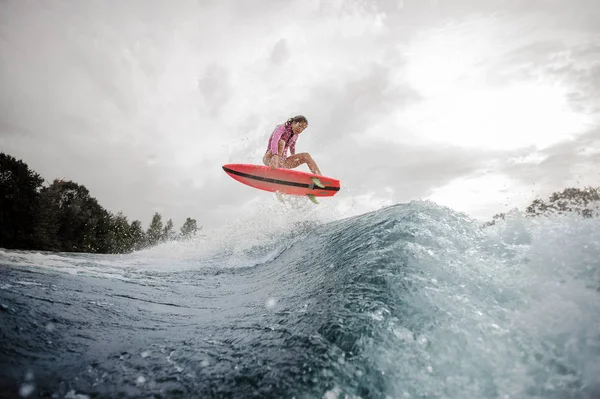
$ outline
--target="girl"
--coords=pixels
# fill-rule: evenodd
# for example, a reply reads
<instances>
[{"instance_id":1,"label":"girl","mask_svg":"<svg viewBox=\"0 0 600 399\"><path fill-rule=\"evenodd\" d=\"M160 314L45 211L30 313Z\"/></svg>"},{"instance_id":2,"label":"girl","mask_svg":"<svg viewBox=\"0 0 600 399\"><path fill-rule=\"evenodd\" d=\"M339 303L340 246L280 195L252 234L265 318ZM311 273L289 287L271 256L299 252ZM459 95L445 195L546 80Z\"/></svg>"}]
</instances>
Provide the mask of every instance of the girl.
<instances>
[{"instance_id":1,"label":"girl","mask_svg":"<svg viewBox=\"0 0 600 399\"><path fill-rule=\"evenodd\" d=\"M308 125L307 119L303 115L299 115L287 120L284 124L278 125L270 136L266 152L263 158L263 163L273 169L279 167L292 169L306 163L311 172L317 175L322 175L316 163L308 153L295 154L295 144L299 134L303 132ZM288 147L291 153L291 157L287 157Z\"/></svg>"}]
</instances>

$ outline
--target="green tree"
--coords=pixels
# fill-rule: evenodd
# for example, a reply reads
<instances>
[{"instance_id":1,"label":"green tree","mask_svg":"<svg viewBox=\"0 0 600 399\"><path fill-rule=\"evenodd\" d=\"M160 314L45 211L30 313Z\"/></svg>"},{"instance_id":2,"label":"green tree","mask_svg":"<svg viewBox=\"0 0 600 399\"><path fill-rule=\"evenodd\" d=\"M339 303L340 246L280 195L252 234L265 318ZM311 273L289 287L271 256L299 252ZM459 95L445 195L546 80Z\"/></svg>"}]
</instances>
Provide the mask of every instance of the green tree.
<instances>
[{"instance_id":1,"label":"green tree","mask_svg":"<svg viewBox=\"0 0 600 399\"><path fill-rule=\"evenodd\" d=\"M117 249L117 240L115 232L116 217L106 210L102 209L97 214L90 216L94 224L95 224L93 233L92 242L89 243L92 252L103 253L115 253L119 252Z\"/></svg>"},{"instance_id":2,"label":"green tree","mask_svg":"<svg viewBox=\"0 0 600 399\"><path fill-rule=\"evenodd\" d=\"M162 238L161 236L162 241L170 241L175 239L175 233L173 229L173 223L171 219L169 219L164 227L162 234Z\"/></svg>"},{"instance_id":3,"label":"green tree","mask_svg":"<svg viewBox=\"0 0 600 399\"><path fill-rule=\"evenodd\" d=\"M142 228L140 220L136 220L131 223L129 230L129 235L131 238L132 250L139 250L143 249L146 245L146 239L145 234Z\"/></svg>"},{"instance_id":4,"label":"green tree","mask_svg":"<svg viewBox=\"0 0 600 399\"><path fill-rule=\"evenodd\" d=\"M59 235L59 230L60 216L57 210L58 198L60 194L57 190L53 190L48 187L46 187L41 190L39 198L39 210L36 227L36 244L37 249L48 251L61 251L62 246Z\"/></svg>"},{"instance_id":5,"label":"green tree","mask_svg":"<svg viewBox=\"0 0 600 399\"><path fill-rule=\"evenodd\" d=\"M65 251L111 253L123 253L142 249L176 237L171 218L163 228L162 217L157 211L154 215L146 234L142 228L141 222L137 220L129 224L126 216L120 211L116 216L102 207L85 186L73 182L56 179L50 184L44 187L44 180L27 166L24 162L6 154L0 152L0 247L11 249L33 249L53 251ZM182 234L189 237L195 233L197 229L195 220L188 218L182 229Z\"/></svg>"},{"instance_id":6,"label":"green tree","mask_svg":"<svg viewBox=\"0 0 600 399\"><path fill-rule=\"evenodd\" d=\"M109 213L99 205L96 199L90 196L88 189L83 186L71 181L55 180L52 184L44 190L44 195L48 195L46 203L57 214L58 229L58 240L61 244L60 250L64 251L87 252L107 252L110 246L110 226Z\"/></svg>"},{"instance_id":7,"label":"green tree","mask_svg":"<svg viewBox=\"0 0 600 399\"><path fill-rule=\"evenodd\" d=\"M149 226L146 234L148 246L154 246L158 244L161 240L163 232L162 216L156 211Z\"/></svg>"},{"instance_id":8,"label":"green tree","mask_svg":"<svg viewBox=\"0 0 600 399\"><path fill-rule=\"evenodd\" d=\"M111 252L116 253L124 253L131 252L134 246L133 239L131 235L131 227L128 222L126 216L120 211L113 220L112 230L114 242L113 243L113 247Z\"/></svg>"},{"instance_id":9,"label":"green tree","mask_svg":"<svg viewBox=\"0 0 600 399\"><path fill-rule=\"evenodd\" d=\"M38 174L31 170L24 162L4 153L0 153L0 247L12 249L33 249L36 245L36 226L39 215L39 193L43 180Z\"/></svg>"},{"instance_id":10,"label":"green tree","mask_svg":"<svg viewBox=\"0 0 600 399\"><path fill-rule=\"evenodd\" d=\"M191 238L196 235L198 229L196 220L188 217L185 221L180 230L181 236L183 239L187 239Z\"/></svg>"},{"instance_id":11,"label":"green tree","mask_svg":"<svg viewBox=\"0 0 600 399\"><path fill-rule=\"evenodd\" d=\"M492 219L492 221L486 222L484 223L482 227L487 227L495 225L497 220L501 220L499 219L505 220L505 213L498 213L500 214L495 214Z\"/></svg>"},{"instance_id":12,"label":"green tree","mask_svg":"<svg viewBox=\"0 0 600 399\"><path fill-rule=\"evenodd\" d=\"M526 209L527 216L537 216L554 213L574 212L584 217L590 217L599 216L600 200L600 187L586 187L582 189L576 188L567 188L560 192L554 192L546 202L540 199L534 200Z\"/></svg>"}]
</instances>

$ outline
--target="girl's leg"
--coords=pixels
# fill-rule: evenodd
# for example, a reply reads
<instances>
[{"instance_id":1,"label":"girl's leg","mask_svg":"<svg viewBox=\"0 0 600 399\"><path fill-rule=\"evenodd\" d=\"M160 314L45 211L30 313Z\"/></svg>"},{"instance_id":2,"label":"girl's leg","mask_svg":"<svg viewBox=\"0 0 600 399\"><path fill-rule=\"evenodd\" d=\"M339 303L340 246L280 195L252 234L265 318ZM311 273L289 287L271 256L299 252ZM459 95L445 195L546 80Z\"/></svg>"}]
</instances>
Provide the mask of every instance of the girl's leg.
<instances>
[{"instance_id":1,"label":"girl's leg","mask_svg":"<svg viewBox=\"0 0 600 399\"><path fill-rule=\"evenodd\" d=\"M297 167L305 163L306 163L312 173L318 175L322 175L317 165L310 155L311 154L305 153L296 154L291 156L287 158L284 164L284 168L292 169Z\"/></svg>"}]
</instances>

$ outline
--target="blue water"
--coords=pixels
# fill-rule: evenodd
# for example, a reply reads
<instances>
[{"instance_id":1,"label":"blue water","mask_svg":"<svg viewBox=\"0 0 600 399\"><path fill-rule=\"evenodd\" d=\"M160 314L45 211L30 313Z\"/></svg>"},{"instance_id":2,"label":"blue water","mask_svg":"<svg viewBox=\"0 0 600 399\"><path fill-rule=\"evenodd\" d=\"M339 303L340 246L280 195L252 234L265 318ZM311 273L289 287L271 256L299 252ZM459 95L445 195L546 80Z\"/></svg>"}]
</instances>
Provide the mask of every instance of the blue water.
<instances>
[{"instance_id":1,"label":"blue water","mask_svg":"<svg viewBox=\"0 0 600 399\"><path fill-rule=\"evenodd\" d=\"M412 202L337 220L318 220L301 211L278 224L256 215L205 233L189 243L168 243L143 252L120 256L0 251L0 391L4 397L87 397L436 398L600 398L600 221L568 215L531 219L515 211L499 224L486 228L464 215L428 202Z\"/></svg>"}]
</instances>

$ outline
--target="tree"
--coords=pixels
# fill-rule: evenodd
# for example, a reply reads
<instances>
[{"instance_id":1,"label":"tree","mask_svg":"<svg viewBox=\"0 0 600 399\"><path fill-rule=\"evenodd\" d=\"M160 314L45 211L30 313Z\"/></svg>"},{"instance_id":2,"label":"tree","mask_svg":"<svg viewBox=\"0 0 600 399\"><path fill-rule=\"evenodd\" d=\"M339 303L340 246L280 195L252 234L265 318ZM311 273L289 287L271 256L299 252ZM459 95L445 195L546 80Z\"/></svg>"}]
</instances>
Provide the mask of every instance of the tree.
<instances>
[{"instance_id":1,"label":"tree","mask_svg":"<svg viewBox=\"0 0 600 399\"><path fill-rule=\"evenodd\" d=\"M110 246L110 215L104 208L100 206L95 198L91 197L88 189L84 186L71 181L56 180L51 185L43 190L41 195L45 196L43 203L50 209L44 209L42 213L55 212L58 228L57 235L58 240L61 244L59 250L64 251L87 252L106 252Z\"/></svg>"},{"instance_id":2,"label":"tree","mask_svg":"<svg viewBox=\"0 0 600 399\"><path fill-rule=\"evenodd\" d=\"M91 215L90 218L94 224L93 234L89 239L88 245L92 252L101 253L116 253L117 241L115 233L115 227L116 219L114 215L102 208L97 214Z\"/></svg>"},{"instance_id":3,"label":"tree","mask_svg":"<svg viewBox=\"0 0 600 399\"><path fill-rule=\"evenodd\" d=\"M57 208L59 192L48 187L44 187L40 192L39 201L39 209L35 231L36 241L36 248L48 251L59 251L63 248L59 234L59 230L60 216Z\"/></svg>"},{"instance_id":4,"label":"tree","mask_svg":"<svg viewBox=\"0 0 600 399\"><path fill-rule=\"evenodd\" d=\"M175 233L173 229L173 223L171 219L169 219L166 224L163 230L162 237L162 241L170 241L175 239Z\"/></svg>"},{"instance_id":5,"label":"tree","mask_svg":"<svg viewBox=\"0 0 600 399\"><path fill-rule=\"evenodd\" d=\"M495 225L497 220L501 220L499 219L505 220L505 213L498 213L493 216L492 221L486 222L484 223L482 227L487 227Z\"/></svg>"},{"instance_id":6,"label":"tree","mask_svg":"<svg viewBox=\"0 0 600 399\"><path fill-rule=\"evenodd\" d=\"M161 240L163 232L162 216L157 212L154 213L152 220L146 234L148 245L153 246L158 244Z\"/></svg>"},{"instance_id":7,"label":"tree","mask_svg":"<svg viewBox=\"0 0 600 399\"><path fill-rule=\"evenodd\" d=\"M35 246L36 224L39 213L39 193L43 180L38 174L31 170L24 162L6 154L0 152L0 246L5 248L18 249L31 249Z\"/></svg>"},{"instance_id":8,"label":"tree","mask_svg":"<svg viewBox=\"0 0 600 399\"><path fill-rule=\"evenodd\" d=\"M538 199L534 200L526 209L528 216L537 216L556 213L574 212L584 217L592 217L600 215L600 187L585 187L584 189L574 188L567 188L560 192L555 192L549 197L548 202Z\"/></svg>"},{"instance_id":9,"label":"tree","mask_svg":"<svg viewBox=\"0 0 600 399\"><path fill-rule=\"evenodd\" d=\"M121 212L119 212L116 217L113 218L111 227L112 235L113 242L112 243L111 253L124 253L131 252L134 246L133 240L131 234L131 227L128 222L126 216Z\"/></svg>"},{"instance_id":10,"label":"tree","mask_svg":"<svg viewBox=\"0 0 600 399\"><path fill-rule=\"evenodd\" d=\"M185 221L183 225L180 230L182 238L184 239L188 239L196 235L198 229L196 220L188 217Z\"/></svg>"},{"instance_id":11,"label":"tree","mask_svg":"<svg viewBox=\"0 0 600 399\"><path fill-rule=\"evenodd\" d=\"M138 220L134 220L131 224L129 228L129 235L131 239L132 246L131 250L139 250L143 249L146 245L146 238L144 233L142 229L141 222Z\"/></svg>"},{"instance_id":12,"label":"tree","mask_svg":"<svg viewBox=\"0 0 600 399\"><path fill-rule=\"evenodd\" d=\"M56 179L49 185L44 186L44 180L27 166L24 162L6 154L0 152L0 247L12 249L108 253L123 253L142 249L176 237L171 218L163 228L162 217L159 213L155 213L146 234L142 229L141 222L137 220L129 224L126 216L120 211L116 216L102 207L85 186L74 182ZM188 237L194 234L197 229L195 220L188 218L181 231Z\"/></svg>"}]
</instances>

